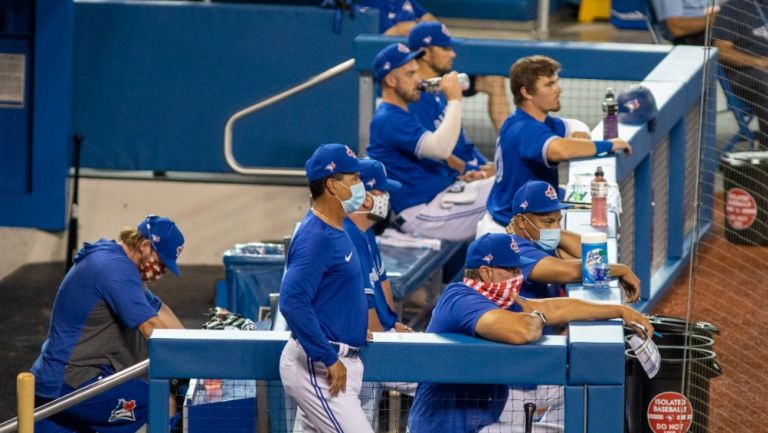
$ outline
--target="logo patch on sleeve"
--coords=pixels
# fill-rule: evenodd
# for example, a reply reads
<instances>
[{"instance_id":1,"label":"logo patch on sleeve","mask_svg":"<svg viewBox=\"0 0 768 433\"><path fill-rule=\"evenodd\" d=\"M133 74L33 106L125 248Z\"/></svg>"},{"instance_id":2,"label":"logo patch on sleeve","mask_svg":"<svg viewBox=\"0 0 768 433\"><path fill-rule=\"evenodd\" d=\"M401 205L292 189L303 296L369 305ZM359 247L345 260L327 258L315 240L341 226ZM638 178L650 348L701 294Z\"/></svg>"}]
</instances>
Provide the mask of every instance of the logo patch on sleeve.
<instances>
[{"instance_id":1,"label":"logo patch on sleeve","mask_svg":"<svg viewBox=\"0 0 768 433\"><path fill-rule=\"evenodd\" d=\"M135 421L134 411L137 405L135 400L131 400L127 401L124 399L120 398L116 407L112 411L108 422L111 423L119 421Z\"/></svg>"}]
</instances>

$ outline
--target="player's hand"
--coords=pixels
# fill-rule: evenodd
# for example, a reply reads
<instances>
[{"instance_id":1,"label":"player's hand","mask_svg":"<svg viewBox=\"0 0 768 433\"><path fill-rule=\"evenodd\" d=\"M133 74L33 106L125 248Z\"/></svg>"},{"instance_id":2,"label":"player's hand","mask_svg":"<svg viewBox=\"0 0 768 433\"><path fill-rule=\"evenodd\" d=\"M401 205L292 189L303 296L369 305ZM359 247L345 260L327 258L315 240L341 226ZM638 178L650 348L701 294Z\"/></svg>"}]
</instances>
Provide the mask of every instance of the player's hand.
<instances>
[{"instance_id":1,"label":"player's hand","mask_svg":"<svg viewBox=\"0 0 768 433\"><path fill-rule=\"evenodd\" d=\"M513 293L513 298L515 302L519 305L524 313L530 313L535 310L528 302L525 298L521 297L518 293Z\"/></svg>"},{"instance_id":2,"label":"player's hand","mask_svg":"<svg viewBox=\"0 0 768 433\"><path fill-rule=\"evenodd\" d=\"M492 161L481 166L480 169L481 171L485 172L487 177L491 177L495 176L495 165Z\"/></svg>"},{"instance_id":3,"label":"player's hand","mask_svg":"<svg viewBox=\"0 0 768 433\"><path fill-rule=\"evenodd\" d=\"M630 144L624 140L619 138L608 140L613 143L611 151L615 153L619 153L620 151L624 151L628 156L632 154L632 149Z\"/></svg>"},{"instance_id":4,"label":"player's hand","mask_svg":"<svg viewBox=\"0 0 768 433\"><path fill-rule=\"evenodd\" d=\"M621 306L622 310L622 318L625 324L635 329L637 334L641 336L641 337L652 336L655 329L646 316L627 306Z\"/></svg>"},{"instance_id":5,"label":"player's hand","mask_svg":"<svg viewBox=\"0 0 768 433\"><path fill-rule=\"evenodd\" d=\"M368 342L373 341L374 337L373 338L373 333L369 327L367 330L367 334L366 338Z\"/></svg>"},{"instance_id":6,"label":"player's hand","mask_svg":"<svg viewBox=\"0 0 768 433\"><path fill-rule=\"evenodd\" d=\"M445 161L449 167L456 171L461 175L464 174L466 167L466 163L462 160L454 155L450 155Z\"/></svg>"},{"instance_id":7,"label":"player's hand","mask_svg":"<svg viewBox=\"0 0 768 433\"><path fill-rule=\"evenodd\" d=\"M402 323L398 322L396 322L394 326L395 332L402 333L413 333L414 331L413 329L406 325Z\"/></svg>"},{"instance_id":8,"label":"player's hand","mask_svg":"<svg viewBox=\"0 0 768 433\"><path fill-rule=\"evenodd\" d=\"M463 175L458 177L459 179L468 183L471 182L488 178L485 172L481 170L470 170Z\"/></svg>"},{"instance_id":9,"label":"player's hand","mask_svg":"<svg viewBox=\"0 0 768 433\"><path fill-rule=\"evenodd\" d=\"M580 139L587 139L591 140L591 136L589 132L583 131L575 131L569 135L569 138Z\"/></svg>"},{"instance_id":10,"label":"player's hand","mask_svg":"<svg viewBox=\"0 0 768 433\"><path fill-rule=\"evenodd\" d=\"M327 378L330 386L329 389L331 396L336 396L340 392L346 392L347 369L340 359L327 368Z\"/></svg>"},{"instance_id":11,"label":"player's hand","mask_svg":"<svg viewBox=\"0 0 768 433\"><path fill-rule=\"evenodd\" d=\"M462 91L460 85L458 81L458 75L455 71L447 74L443 76L440 82L440 89L446 97L447 101L456 100L460 101L462 98Z\"/></svg>"},{"instance_id":12,"label":"player's hand","mask_svg":"<svg viewBox=\"0 0 768 433\"><path fill-rule=\"evenodd\" d=\"M624 291L626 302L633 303L640 299L641 283L636 274L627 266L623 264L613 264L611 267L611 273L618 277L620 285Z\"/></svg>"}]
</instances>

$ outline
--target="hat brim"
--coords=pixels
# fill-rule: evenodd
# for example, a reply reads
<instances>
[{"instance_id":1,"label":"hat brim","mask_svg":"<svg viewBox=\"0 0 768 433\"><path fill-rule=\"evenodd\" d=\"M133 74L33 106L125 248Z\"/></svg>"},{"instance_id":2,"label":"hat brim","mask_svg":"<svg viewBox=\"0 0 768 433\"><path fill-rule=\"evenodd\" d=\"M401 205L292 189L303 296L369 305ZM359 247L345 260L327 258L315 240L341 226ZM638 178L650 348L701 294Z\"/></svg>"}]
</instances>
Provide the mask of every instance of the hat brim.
<instances>
[{"instance_id":1,"label":"hat brim","mask_svg":"<svg viewBox=\"0 0 768 433\"><path fill-rule=\"evenodd\" d=\"M176 276L181 276L181 273L176 263L176 259L171 259L160 253L156 247L155 248L153 242L153 249L157 254L164 266Z\"/></svg>"}]
</instances>

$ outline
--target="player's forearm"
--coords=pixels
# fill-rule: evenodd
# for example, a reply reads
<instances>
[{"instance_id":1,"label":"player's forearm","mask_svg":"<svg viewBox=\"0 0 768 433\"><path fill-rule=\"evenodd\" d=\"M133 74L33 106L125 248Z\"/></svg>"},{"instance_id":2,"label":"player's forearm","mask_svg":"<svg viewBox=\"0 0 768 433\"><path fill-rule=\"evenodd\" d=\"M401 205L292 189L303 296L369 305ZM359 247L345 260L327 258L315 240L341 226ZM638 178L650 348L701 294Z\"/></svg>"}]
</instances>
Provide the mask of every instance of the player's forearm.
<instances>
[{"instance_id":1,"label":"player's forearm","mask_svg":"<svg viewBox=\"0 0 768 433\"><path fill-rule=\"evenodd\" d=\"M421 158L426 158L438 160L446 160L451 156L456 145L461 131L461 105L460 101L448 101L444 114L444 118L440 126L433 132L425 136L417 149L417 155Z\"/></svg>"},{"instance_id":2,"label":"player's forearm","mask_svg":"<svg viewBox=\"0 0 768 433\"><path fill-rule=\"evenodd\" d=\"M548 143L546 151L546 156L549 161L556 162L560 162L567 161L578 158L586 158L595 156L600 153L599 143L610 143L608 142L596 142L584 139L566 138L556 138ZM607 151L610 151L611 147L608 145Z\"/></svg>"},{"instance_id":3,"label":"player's forearm","mask_svg":"<svg viewBox=\"0 0 768 433\"><path fill-rule=\"evenodd\" d=\"M676 17L671 17L666 20L667 26L673 37L680 37L701 32L705 30L707 22L707 16L693 17L686 17L678 16Z\"/></svg>"},{"instance_id":4,"label":"player's forearm","mask_svg":"<svg viewBox=\"0 0 768 433\"><path fill-rule=\"evenodd\" d=\"M384 35L391 36L407 36L411 30L417 23L414 21L402 21L387 29L384 33Z\"/></svg>"},{"instance_id":5,"label":"player's forearm","mask_svg":"<svg viewBox=\"0 0 768 433\"><path fill-rule=\"evenodd\" d=\"M619 305L600 304L576 299L566 298L554 298L550 299L528 300L532 307L542 312L547 317L547 324L555 326L564 325L572 321L581 321L604 320L622 317L622 308L627 308Z\"/></svg>"},{"instance_id":6,"label":"player's forearm","mask_svg":"<svg viewBox=\"0 0 768 433\"><path fill-rule=\"evenodd\" d=\"M719 58L725 63L732 66L741 67L754 67L758 68L763 67L768 67L768 59L747 53L736 48L732 42L715 39L713 44L719 49Z\"/></svg>"},{"instance_id":7,"label":"player's forearm","mask_svg":"<svg viewBox=\"0 0 768 433\"><path fill-rule=\"evenodd\" d=\"M581 239L579 235L575 233L565 230L561 230L561 238L559 248L566 252L570 256L574 258L581 258Z\"/></svg>"},{"instance_id":8,"label":"player's forearm","mask_svg":"<svg viewBox=\"0 0 768 433\"><path fill-rule=\"evenodd\" d=\"M158 316L161 321L165 324L167 328L172 329L184 329L184 326L178 318L170 308L165 304L163 304L158 312Z\"/></svg>"},{"instance_id":9,"label":"player's forearm","mask_svg":"<svg viewBox=\"0 0 768 433\"><path fill-rule=\"evenodd\" d=\"M557 284L566 284L580 281L582 277L581 272L581 261L578 259L562 259L551 257L547 257L540 260L531 271L529 275L529 279L534 282L546 284L550 283Z\"/></svg>"},{"instance_id":10,"label":"player's forearm","mask_svg":"<svg viewBox=\"0 0 768 433\"><path fill-rule=\"evenodd\" d=\"M338 357L325 336L315 312L311 306L294 296L281 294L280 301L280 311L293 334L301 344L306 353L312 358L324 363L327 366L331 365L337 361Z\"/></svg>"}]
</instances>

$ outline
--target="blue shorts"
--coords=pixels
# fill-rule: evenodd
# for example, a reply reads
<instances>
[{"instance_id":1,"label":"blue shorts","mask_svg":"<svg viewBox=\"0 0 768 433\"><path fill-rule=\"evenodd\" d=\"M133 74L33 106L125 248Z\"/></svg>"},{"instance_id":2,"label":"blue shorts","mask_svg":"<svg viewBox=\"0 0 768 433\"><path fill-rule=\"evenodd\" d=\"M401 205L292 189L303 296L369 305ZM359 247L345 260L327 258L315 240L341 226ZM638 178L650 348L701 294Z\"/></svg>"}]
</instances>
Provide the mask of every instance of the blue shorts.
<instances>
[{"instance_id":1,"label":"blue shorts","mask_svg":"<svg viewBox=\"0 0 768 433\"><path fill-rule=\"evenodd\" d=\"M149 388L147 381L140 379L133 379L78 404L49 418L35 423L35 432L42 433L86 432L114 433L133 433L147 423L148 413ZM47 403L52 399L36 396L36 406ZM65 384L62 390L65 395L75 390ZM80 389L98 380L98 376L81 385Z\"/></svg>"}]
</instances>

